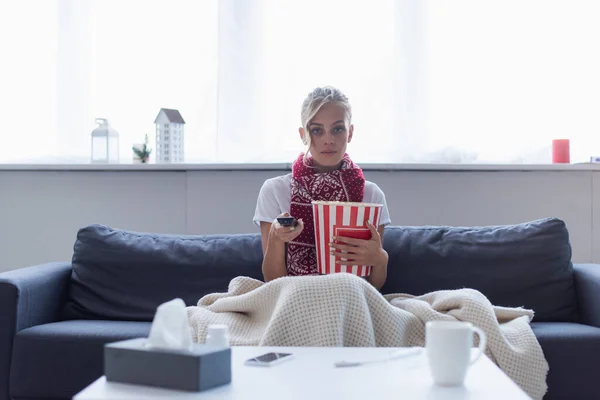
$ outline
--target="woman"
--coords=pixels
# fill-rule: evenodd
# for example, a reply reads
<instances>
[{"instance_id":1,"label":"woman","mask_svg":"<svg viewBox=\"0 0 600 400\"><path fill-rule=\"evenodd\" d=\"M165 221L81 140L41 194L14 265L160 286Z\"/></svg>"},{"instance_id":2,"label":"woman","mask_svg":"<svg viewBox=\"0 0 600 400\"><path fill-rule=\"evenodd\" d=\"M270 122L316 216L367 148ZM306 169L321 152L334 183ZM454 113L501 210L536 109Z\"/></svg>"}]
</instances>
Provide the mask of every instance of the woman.
<instances>
[{"instance_id":1,"label":"woman","mask_svg":"<svg viewBox=\"0 0 600 400\"><path fill-rule=\"evenodd\" d=\"M351 120L351 107L346 96L335 87L321 87L311 92L302 104L301 115L302 125L299 129L300 137L308 150L293 163L292 173L266 180L259 193L254 221L261 228L262 244L264 257L262 271L266 282L286 275L318 275L311 200L362 202L384 204L378 228L367 223L372 235L370 240L337 237L331 247L339 264L372 265L371 273L367 280L379 290L386 281L388 256L382 245L385 225L391 223L383 191L375 184L365 180L361 169L353 163L346 153L347 144L351 142L354 130ZM296 226L286 227L279 224L276 217L291 215L299 221ZM339 257L343 250L346 261L342 262Z\"/></svg>"}]
</instances>

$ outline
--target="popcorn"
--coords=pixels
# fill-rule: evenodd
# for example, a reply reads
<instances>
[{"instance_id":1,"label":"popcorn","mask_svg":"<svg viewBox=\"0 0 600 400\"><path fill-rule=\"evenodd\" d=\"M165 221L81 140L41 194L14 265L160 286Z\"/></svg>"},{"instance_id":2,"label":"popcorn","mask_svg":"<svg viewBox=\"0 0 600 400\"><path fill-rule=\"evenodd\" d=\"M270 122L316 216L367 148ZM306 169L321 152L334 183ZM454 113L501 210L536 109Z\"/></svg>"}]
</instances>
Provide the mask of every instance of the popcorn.
<instances>
[{"instance_id":1,"label":"popcorn","mask_svg":"<svg viewBox=\"0 0 600 400\"><path fill-rule=\"evenodd\" d=\"M371 222L375 227L379 226L383 204L330 201L312 201L317 253L317 262L320 274L326 274L346 272L363 277L370 275L372 266L362 265L355 265L335 264L335 256L330 254L330 244L333 236L358 238L367 240L371 238L371 232L366 225L366 221Z\"/></svg>"}]
</instances>

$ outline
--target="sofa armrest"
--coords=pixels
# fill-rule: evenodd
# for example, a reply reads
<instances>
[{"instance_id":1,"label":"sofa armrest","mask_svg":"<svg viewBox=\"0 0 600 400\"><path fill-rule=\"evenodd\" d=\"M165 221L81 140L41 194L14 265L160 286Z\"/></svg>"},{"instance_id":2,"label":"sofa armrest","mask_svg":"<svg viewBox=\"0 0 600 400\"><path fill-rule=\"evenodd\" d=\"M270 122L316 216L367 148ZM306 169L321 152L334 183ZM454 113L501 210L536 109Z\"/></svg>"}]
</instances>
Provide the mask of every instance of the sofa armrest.
<instances>
[{"instance_id":1,"label":"sofa armrest","mask_svg":"<svg viewBox=\"0 0 600 400\"><path fill-rule=\"evenodd\" d=\"M0 273L0 400L9 399L9 378L13 341L16 332L29 327L59 320L62 309L66 300L68 284L72 272L71 264L66 262L44 264Z\"/></svg>"},{"instance_id":2,"label":"sofa armrest","mask_svg":"<svg viewBox=\"0 0 600 400\"><path fill-rule=\"evenodd\" d=\"M581 323L593 326L600 328L600 264L573 264L574 272L575 286L577 294L577 298L579 309L579 314Z\"/></svg>"}]
</instances>

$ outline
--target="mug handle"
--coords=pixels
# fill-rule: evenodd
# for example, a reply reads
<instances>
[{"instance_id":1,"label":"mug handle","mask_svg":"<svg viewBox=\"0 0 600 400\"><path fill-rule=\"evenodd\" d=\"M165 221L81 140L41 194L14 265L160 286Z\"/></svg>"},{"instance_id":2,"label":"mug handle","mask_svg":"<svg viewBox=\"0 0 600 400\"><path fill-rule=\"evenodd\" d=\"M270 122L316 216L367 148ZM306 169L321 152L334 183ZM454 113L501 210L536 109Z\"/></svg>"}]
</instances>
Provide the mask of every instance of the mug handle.
<instances>
[{"instance_id":1,"label":"mug handle","mask_svg":"<svg viewBox=\"0 0 600 400\"><path fill-rule=\"evenodd\" d=\"M469 365L471 365L475 363L485 351L487 343L487 339L486 335L480 328L473 326L472 329L479 337L479 342L478 351L477 353L470 362Z\"/></svg>"}]
</instances>

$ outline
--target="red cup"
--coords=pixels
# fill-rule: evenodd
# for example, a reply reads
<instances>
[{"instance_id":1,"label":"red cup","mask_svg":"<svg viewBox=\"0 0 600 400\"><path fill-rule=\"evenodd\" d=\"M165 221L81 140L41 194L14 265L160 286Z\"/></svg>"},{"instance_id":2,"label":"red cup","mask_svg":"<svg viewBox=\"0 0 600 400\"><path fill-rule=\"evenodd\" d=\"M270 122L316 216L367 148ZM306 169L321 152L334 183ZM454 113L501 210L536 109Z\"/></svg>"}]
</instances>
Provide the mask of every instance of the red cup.
<instances>
[{"instance_id":1,"label":"red cup","mask_svg":"<svg viewBox=\"0 0 600 400\"><path fill-rule=\"evenodd\" d=\"M312 201L317 253L317 262L320 274L327 274L345 272L364 277L370 275L372 266L362 265L351 265L335 264L335 256L331 255L329 245L333 236L358 238L367 240L371 238L371 232L366 225L366 221L371 222L377 228L381 217L382 205L378 204L342 202Z\"/></svg>"},{"instance_id":2,"label":"red cup","mask_svg":"<svg viewBox=\"0 0 600 400\"><path fill-rule=\"evenodd\" d=\"M570 163L570 144L569 139L556 139L552 141L552 163Z\"/></svg>"}]
</instances>

